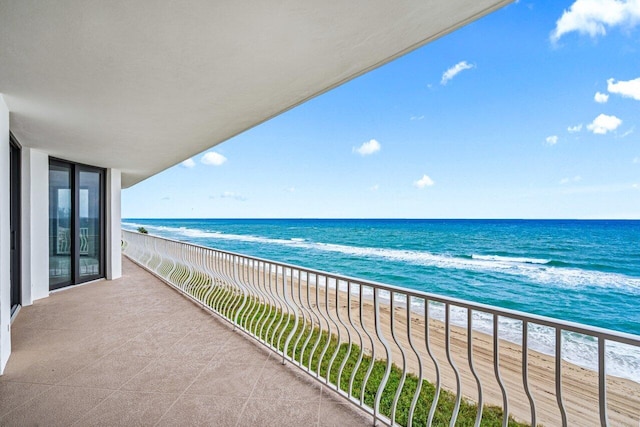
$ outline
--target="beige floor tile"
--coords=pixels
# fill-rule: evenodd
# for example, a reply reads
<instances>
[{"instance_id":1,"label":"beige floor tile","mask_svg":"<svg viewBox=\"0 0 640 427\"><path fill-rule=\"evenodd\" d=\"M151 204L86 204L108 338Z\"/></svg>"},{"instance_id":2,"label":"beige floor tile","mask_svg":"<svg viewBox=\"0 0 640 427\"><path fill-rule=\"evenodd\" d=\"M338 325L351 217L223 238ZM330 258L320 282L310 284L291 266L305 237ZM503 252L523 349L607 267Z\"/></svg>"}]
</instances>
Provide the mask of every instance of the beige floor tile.
<instances>
[{"instance_id":1,"label":"beige floor tile","mask_svg":"<svg viewBox=\"0 0 640 427\"><path fill-rule=\"evenodd\" d=\"M0 419L0 425L5 426L62 426L67 427L82 417L106 398L113 391L98 389L92 389L73 387L55 386L36 397L26 404L10 412Z\"/></svg>"},{"instance_id":2,"label":"beige floor tile","mask_svg":"<svg viewBox=\"0 0 640 427\"><path fill-rule=\"evenodd\" d=\"M177 361L169 359L157 359L152 362L136 376L121 387L124 390L154 392L175 393L183 393L191 384L205 367L205 363L186 360Z\"/></svg>"},{"instance_id":3,"label":"beige floor tile","mask_svg":"<svg viewBox=\"0 0 640 427\"><path fill-rule=\"evenodd\" d=\"M267 348L260 345L256 345L251 339L238 334L230 338L215 355L211 360L220 364L231 363L262 364L270 357L270 352Z\"/></svg>"},{"instance_id":4,"label":"beige floor tile","mask_svg":"<svg viewBox=\"0 0 640 427\"><path fill-rule=\"evenodd\" d=\"M238 420L245 404L245 400L233 397L182 395L175 403L167 413L165 414L157 425L159 427L182 427L186 426L195 427L201 426L206 427L216 426L217 427L232 427L238 425ZM251 424L239 424L248 426Z\"/></svg>"},{"instance_id":5,"label":"beige floor tile","mask_svg":"<svg viewBox=\"0 0 640 427\"><path fill-rule=\"evenodd\" d=\"M225 336L209 331L192 331L167 350L166 354L162 357L179 360L184 359L204 362L208 362L214 358L222 349L226 340Z\"/></svg>"},{"instance_id":6,"label":"beige floor tile","mask_svg":"<svg viewBox=\"0 0 640 427\"><path fill-rule=\"evenodd\" d=\"M144 357L161 357L170 348L181 339L186 336L186 332L170 332L155 330L141 333L135 336L113 351L119 353L124 353Z\"/></svg>"},{"instance_id":7,"label":"beige floor tile","mask_svg":"<svg viewBox=\"0 0 640 427\"><path fill-rule=\"evenodd\" d=\"M22 307L19 314L11 325L12 332L18 333L26 329L43 329L54 322L58 322L59 314L47 306L43 306L41 300L34 302L34 305Z\"/></svg>"},{"instance_id":8,"label":"beige floor tile","mask_svg":"<svg viewBox=\"0 0 640 427\"><path fill-rule=\"evenodd\" d=\"M54 353L38 351L23 351L12 352L5 370L4 375L0 376L0 382L5 381L46 384L55 384L78 371L88 366L97 360L103 355L87 352L60 352Z\"/></svg>"},{"instance_id":9,"label":"beige floor tile","mask_svg":"<svg viewBox=\"0 0 640 427\"><path fill-rule=\"evenodd\" d=\"M221 332L225 331L230 333L234 333L232 325L226 321L208 312L207 311L202 319L199 323L199 327L203 330L209 330L214 329Z\"/></svg>"},{"instance_id":10,"label":"beige floor tile","mask_svg":"<svg viewBox=\"0 0 640 427\"><path fill-rule=\"evenodd\" d=\"M119 330L111 330L99 331L79 342L79 346L83 351L100 354L104 355L110 353L123 345L132 338L137 335L131 335L131 328L125 331Z\"/></svg>"},{"instance_id":11,"label":"beige floor tile","mask_svg":"<svg viewBox=\"0 0 640 427\"><path fill-rule=\"evenodd\" d=\"M135 427L150 426L154 426L176 400L179 395L169 394L117 391L108 397L101 403L93 409L83 418L75 423L78 426L90 426L95 427L102 426L106 427L119 426Z\"/></svg>"},{"instance_id":12,"label":"beige floor tile","mask_svg":"<svg viewBox=\"0 0 640 427\"><path fill-rule=\"evenodd\" d=\"M280 365L278 361L274 360L269 360L262 371L251 396L253 398L301 400L306 401L319 400L321 393L321 388L319 384L312 379L303 377L304 373L298 373L287 367Z\"/></svg>"},{"instance_id":13,"label":"beige floor tile","mask_svg":"<svg viewBox=\"0 0 640 427\"><path fill-rule=\"evenodd\" d=\"M6 381L0 383L0 418L12 410L26 403L52 387L52 386L40 384L20 383Z\"/></svg>"},{"instance_id":14,"label":"beige floor tile","mask_svg":"<svg viewBox=\"0 0 640 427\"><path fill-rule=\"evenodd\" d=\"M58 384L65 385L96 388L113 389L118 389L124 384L129 381L151 363L154 359L136 356L128 354L111 353L102 358L85 368L66 378Z\"/></svg>"},{"instance_id":15,"label":"beige floor tile","mask_svg":"<svg viewBox=\"0 0 640 427\"><path fill-rule=\"evenodd\" d=\"M149 317L139 313L127 314L119 317L118 321L113 322L107 332L119 333L125 342L134 337L145 332L151 331L159 320L156 318Z\"/></svg>"},{"instance_id":16,"label":"beige floor tile","mask_svg":"<svg viewBox=\"0 0 640 427\"><path fill-rule=\"evenodd\" d=\"M95 331L83 331L67 329L31 329L24 330L12 337L12 349L15 351L25 349L32 351L55 352L72 351L76 350L77 343L93 335Z\"/></svg>"},{"instance_id":17,"label":"beige floor tile","mask_svg":"<svg viewBox=\"0 0 640 427\"><path fill-rule=\"evenodd\" d=\"M319 409L319 399L308 401L303 403L286 399L250 399L240 419L239 425L247 426L276 427L284 427L313 426L317 425Z\"/></svg>"},{"instance_id":18,"label":"beige floor tile","mask_svg":"<svg viewBox=\"0 0 640 427\"><path fill-rule=\"evenodd\" d=\"M335 395L335 392L328 390L323 386L319 412L319 427L358 427L371 426L373 418L344 400L339 396Z\"/></svg>"},{"instance_id":19,"label":"beige floor tile","mask_svg":"<svg viewBox=\"0 0 640 427\"><path fill-rule=\"evenodd\" d=\"M242 364L229 363L225 364L210 364L204 369L193 384L187 389L186 394L210 395L238 397L249 397L253 390L262 369L262 365L250 365Z\"/></svg>"}]
</instances>

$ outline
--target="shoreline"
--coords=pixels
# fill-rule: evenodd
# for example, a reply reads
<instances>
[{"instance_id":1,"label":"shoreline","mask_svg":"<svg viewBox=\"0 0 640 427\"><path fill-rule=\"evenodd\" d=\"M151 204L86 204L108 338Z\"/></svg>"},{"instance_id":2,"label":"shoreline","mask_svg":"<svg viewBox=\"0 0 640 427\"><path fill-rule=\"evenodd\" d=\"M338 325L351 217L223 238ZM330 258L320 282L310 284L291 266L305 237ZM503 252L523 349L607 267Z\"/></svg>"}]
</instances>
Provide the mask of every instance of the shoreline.
<instances>
[{"instance_id":1,"label":"shoreline","mask_svg":"<svg viewBox=\"0 0 640 427\"><path fill-rule=\"evenodd\" d=\"M537 333L539 338L556 339L553 335L553 328L539 324L534 321L529 321L529 350L548 356L553 357L555 352L554 346L548 344L546 349L541 349L542 346L534 344L534 337ZM522 322L508 316L499 316L504 323L499 323L500 331L499 330L500 340L521 347L522 337L522 330L516 328ZM474 310L475 317L472 323L473 333L480 333L493 338L492 326L493 322L490 314L479 309ZM563 361L595 373L597 373L597 341L587 344L591 347L585 350L591 351L595 360L581 361L571 360L576 355L563 351ZM467 325L467 309L451 303L451 325L466 331ZM430 319L444 323L445 316L444 311L444 304L430 299ZM565 330L563 336L563 350L571 344L586 345L583 341L566 342L572 335L577 336L588 337L589 335L575 333ZM640 371L637 379L628 377L630 375L626 372L621 374L607 374L610 376L630 381L640 385ZM422 316L421 312L424 312L424 304L412 304L411 312L417 316ZM382 291L380 296L381 304L390 306L390 298L387 291ZM395 300L394 305L406 310L406 302ZM607 345L614 345L632 347L626 344L610 341ZM373 302L373 293L364 295L366 301ZM346 285L340 284L339 291L346 294ZM540 330L532 331L534 325L542 329L544 333ZM358 297L358 293L352 290L352 297ZM329 288L335 290L336 286L330 283ZM478 327L478 320L482 321L484 325ZM611 370L610 361L607 365L607 369ZM637 359L640 364L640 350ZM583 327L589 328L590 324ZM528 313L521 313L528 316ZM504 335L509 335L505 339ZM491 324L488 328L487 323Z\"/></svg>"},{"instance_id":2,"label":"shoreline","mask_svg":"<svg viewBox=\"0 0 640 427\"><path fill-rule=\"evenodd\" d=\"M298 299L298 280L289 280L289 288L286 293L297 304L306 304L330 314L333 326L339 326L333 333L341 329L341 341L346 342L347 329L342 326L337 316L349 327L351 334L357 330L362 334L365 328L370 332L375 331L373 298L364 298L362 305L363 325L359 325L360 307L352 291L351 302L352 319L359 319L353 325L348 320L347 292L339 289L336 297L336 287L328 286L328 305L326 295L327 285L321 285L316 296L316 285L309 284L310 301L306 301L306 280L299 282L303 294L303 299ZM600 425L598 400L598 373L562 359L562 397L569 425ZM555 393L555 360L553 356L532 349L529 342L528 351L528 378L529 388L535 402L538 424L551 426L561 424L561 416ZM522 379L522 345L500 338L498 346L500 376L508 395L509 413L519 421L529 423L531 418L529 400L525 392ZM607 375L607 411L610 423L617 426L637 426L640 422L640 384L628 379ZM503 397L494 372L494 349L493 336L473 329L471 341L474 367L482 385L483 401L485 405L503 406ZM402 367L402 347L407 355L407 370L417 375L419 368L418 357L410 351L408 337L406 304L394 306L393 323L399 345L392 338L390 304L386 301L379 301L380 328L391 349L392 363ZM467 328L451 324L449 337L451 359L459 371L463 398L474 402L478 401L477 384L469 365L468 353L469 343ZM444 322L429 315L429 332L431 349L439 364L442 387L455 393L456 389L455 374L447 358L445 350L446 339ZM435 369L427 351L424 338L425 322L424 316L411 309L410 314L412 340L419 349L424 378L435 385ZM385 351L381 340L375 340L376 358ZM371 344L364 342L362 347L371 354Z\"/></svg>"}]
</instances>

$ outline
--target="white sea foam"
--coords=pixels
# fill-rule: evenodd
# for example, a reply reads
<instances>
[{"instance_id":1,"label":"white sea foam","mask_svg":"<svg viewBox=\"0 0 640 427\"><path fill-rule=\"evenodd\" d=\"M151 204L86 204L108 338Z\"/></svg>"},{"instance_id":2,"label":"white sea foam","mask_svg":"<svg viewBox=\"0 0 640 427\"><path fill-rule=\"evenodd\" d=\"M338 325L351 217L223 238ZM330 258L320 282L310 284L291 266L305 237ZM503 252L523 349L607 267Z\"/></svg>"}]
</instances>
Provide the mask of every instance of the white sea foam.
<instances>
[{"instance_id":1,"label":"white sea foam","mask_svg":"<svg viewBox=\"0 0 640 427\"><path fill-rule=\"evenodd\" d=\"M403 262L445 269L453 269L492 273L498 273L526 278L536 283L575 288L590 286L623 289L636 295L640 295L640 279L621 274L545 265L550 261L542 259L519 257L508 257L492 255L473 255L469 258L449 256L422 251L350 246L337 244L312 242L300 238L278 239L249 235L242 235L199 230L183 227L169 227L130 223L122 223L134 228L140 226L178 236L249 242L264 244L273 244L329 252L340 253L365 258L379 258L397 262Z\"/></svg>"},{"instance_id":2,"label":"white sea foam","mask_svg":"<svg viewBox=\"0 0 640 427\"><path fill-rule=\"evenodd\" d=\"M538 264L546 264L550 262L550 260L544 259L531 258L521 257L509 257L493 255L479 255L473 254L470 258L487 261L496 261L510 263Z\"/></svg>"}]
</instances>

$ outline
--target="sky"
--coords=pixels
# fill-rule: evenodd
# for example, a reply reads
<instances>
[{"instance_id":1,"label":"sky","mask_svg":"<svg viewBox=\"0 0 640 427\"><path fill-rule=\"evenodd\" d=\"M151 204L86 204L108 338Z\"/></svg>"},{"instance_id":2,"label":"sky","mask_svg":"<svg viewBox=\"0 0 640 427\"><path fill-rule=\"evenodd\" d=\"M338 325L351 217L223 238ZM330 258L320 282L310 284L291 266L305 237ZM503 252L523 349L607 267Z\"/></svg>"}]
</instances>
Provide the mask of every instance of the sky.
<instances>
[{"instance_id":1,"label":"sky","mask_svg":"<svg viewBox=\"0 0 640 427\"><path fill-rule=\"evenodd\" d=\"M513 218L640 219L640 0L521 0L276 117L122 192L122 214L124 218Z\"/></svg>"}]
</instances>

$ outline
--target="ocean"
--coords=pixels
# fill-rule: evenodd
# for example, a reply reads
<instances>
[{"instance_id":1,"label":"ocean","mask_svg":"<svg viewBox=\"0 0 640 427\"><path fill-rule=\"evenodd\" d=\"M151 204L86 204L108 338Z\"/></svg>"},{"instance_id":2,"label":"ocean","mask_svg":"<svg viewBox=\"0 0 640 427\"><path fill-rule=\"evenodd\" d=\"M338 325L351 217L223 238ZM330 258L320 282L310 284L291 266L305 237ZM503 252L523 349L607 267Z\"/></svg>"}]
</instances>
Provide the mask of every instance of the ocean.
<instances>
[{"instance_id":1,"label":"ocean","mask_svg":"<svg viewBox=\"0 0 640 427\"><path fill-rule=\"evenodd\" d=\"M640 335L640 221L598 220L413 220L391 219L123 219L122 228L132 230L142 225L152 234L215 248L374 281L619 331ZM619 345L607 345L608 373L640 382L640 349ZM565 335L563 347L567 360L589 368L596 366L595 341ZM550 332L542 328L531 335L539 334L536 350L553 354ZM500 336L518 343L520 334L517 325L501 324ZM491 332L489 319L475 326L484 332ZM457 314L458 323L464 323L464 311Z\"/></svg>"}]
</instances>

